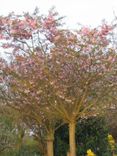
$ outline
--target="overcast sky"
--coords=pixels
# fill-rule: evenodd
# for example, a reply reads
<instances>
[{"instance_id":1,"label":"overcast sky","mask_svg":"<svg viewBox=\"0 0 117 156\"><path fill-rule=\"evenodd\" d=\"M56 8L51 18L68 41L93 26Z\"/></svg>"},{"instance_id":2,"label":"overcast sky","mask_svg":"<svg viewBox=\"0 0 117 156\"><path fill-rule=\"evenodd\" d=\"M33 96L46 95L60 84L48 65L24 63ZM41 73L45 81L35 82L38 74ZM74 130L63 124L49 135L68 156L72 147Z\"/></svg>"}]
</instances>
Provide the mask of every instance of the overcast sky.
<instances>
[{"instance_id":1,"label":"overcast sky","mask_svg":"<svg viewBox=\"0 0 117 156\"><path fill-rule=\"evenodd\" d=\"M117 0L0 0L0 15L3 15L8 14L8 13L13 11L17 13L21 13L27 11L32 12L37 5L40 9L40 12L43 13L47 13L48 10L53 6L55 6L57 11L61 14L59 15L63 15L67 16L66 20L68 25L71 27L77 26L75 25L78 23L80 23L84 25L88 25L95 26L100 24L103 19L105 19L108 21L112 21L112 20L114 17L113 10L117 16Z\"/></svg>"}]
</instances>

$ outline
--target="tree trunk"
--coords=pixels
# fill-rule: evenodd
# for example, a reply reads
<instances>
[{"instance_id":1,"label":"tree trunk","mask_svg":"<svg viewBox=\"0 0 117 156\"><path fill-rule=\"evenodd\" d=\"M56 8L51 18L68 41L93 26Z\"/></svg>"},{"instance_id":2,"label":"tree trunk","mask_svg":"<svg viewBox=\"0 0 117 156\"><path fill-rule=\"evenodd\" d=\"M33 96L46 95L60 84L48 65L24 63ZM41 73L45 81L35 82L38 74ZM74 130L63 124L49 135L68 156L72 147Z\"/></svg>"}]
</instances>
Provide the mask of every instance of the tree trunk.
<instances>
[{"instance_id":1,"label":"tree trunk","mask_svg":"<svg viewBox=\"0 0 117 156\"><path fill-rule=\"evenodd\" d=\"M53 133L49 133L47 136L47 140L46 138L47 144L47 156L54 156L53 144L54 140L54 134Z\"/></svg>"},{"instance_id":2,"label":"tree trunk","mask_svg":"<svg viewBox=\"0 0 117 156\"><path fill-rule=\"evenodd\" d=\"M70 156L70 152L67 152L67 156Z\"/></svg>"},{"instance_id":3,"label":"tree trunk","mask_svg":"<svg viewBox=\"0 0 117 156\"><path fill-rule=\"evenodd\" d=\"M76 126L75 122L70 122L69 125L69 142L70 152L70 156L76 156L76 148L75 135L75 130Z\"/></svg>"}]
</instances>

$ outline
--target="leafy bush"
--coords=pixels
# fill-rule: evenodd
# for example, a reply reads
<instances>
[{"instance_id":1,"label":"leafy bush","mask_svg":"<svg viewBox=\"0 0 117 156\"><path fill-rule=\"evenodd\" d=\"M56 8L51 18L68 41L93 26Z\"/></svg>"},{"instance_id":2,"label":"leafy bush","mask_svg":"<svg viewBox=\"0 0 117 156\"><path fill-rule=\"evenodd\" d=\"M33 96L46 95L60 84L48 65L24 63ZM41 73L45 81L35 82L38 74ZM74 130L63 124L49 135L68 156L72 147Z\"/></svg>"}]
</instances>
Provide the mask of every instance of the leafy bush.
<instances>
[{"instance_id":1,"label":"leafy bush","mask_svg":"<svg viewBox=\"0 0 117 156\"><path fill-rule=\"evenodd\" d=\"M27 145L23 145L18 151L18 149L14 149L13 151L13 149L9 150L6 151L1 154L1 156L41 156L39 152L38 151L37 146L34 146L30 145L32 146Z\"/></svg>"},{"instance_id":2,"label":"leafy bush","mask_svg":"<svg viewBox=\"0 0 117 156\"><path fill-rule=\"evenodd\" d=\"M108 135L108 129L106 125L105 121L103 118L99 118L95 117L96 118L91 118L87 119L79 120L76 127L76 137L77 151L77 155L86 156L86 152L89 148L90 149L98 156L111 156L111 153L109 149L107 137ZM67 152L69 149L69 141L68 126L66 125L64 125L56 131L55 136L55 141L54 148L55 156L65 156ZM18 149L9 149L4 152L0 154L2 156L40 156L40 155L38 151L38 147L35 143L34 140L27 138L24 145L23 143L21 147L18 151ZM5 119L4 121L8 124L5 124L9 126L9 125Z\"/></svg>"},{"instance_id":3,"label":"leafy bush","mask_svg":"<svg viewBox=\"0 0 117 156\"><path fill-rule=\"evenodd\" d=\"M107 139L108 133L108 129L106 124L104 118L93 117L88 119L79 120L76 127L76 137L77 151L77 155L80 155L85 156L88 149L90 149L98 156L104 156L108 150L108 143ZM55 156L64 156L67 152L69 148L68 142L69 144L68 135L68 129L67 125L64 125L64 126L58 129L55 134Z\"/></svg>"},{"instance_id":4,"label":"leafy bush","mask_svg":"<svg viewBox=\"0 0 117 156\"><path fill-rule=\"evenodd\" d=\"M14 130L14 127L12 123L11 119L5 116L0 114L0 155L4 150L12 148L16 142L17 138L16 139L16 134Z\"/></svg>"},{"instance_id":5,"label":"leafy bush","mask_svg":"<svg viewBox=\"0 0 117 156\"><path fill-rule=\"evenodd\" d=\"M54 148L54 150L55 156L64 156L67 152L69 148L69 144L68 131L68 127L69 126L65 125L61 127L55 132Z\"/></svg>"},{"instance_id":6,"label":"leafy bush","mask_svg":"<svg viewBox=\"0 0 117 156\"><path fill-rule=\"evenodd\" d=\"M90 118L86 120L81 120L78 122L77 129L76 137L77 145L77 153L80 155L84 156L86 153L87 149L92 149L97 156L104 156L104 155L106 152L108 148L108 143L107 139L108 133L108 129L104 119L103 118L99 118L95 117L96 118Z\"/></svg>"},{"instance_id":7,"label":"leafy bush","mask_svg":"<svg viewBox=\"0 0 117 156\"><path fill-rule=\"evenodd\" d=\"M32 140L32 143L28 144L30 143L26 144L22 144L22 146L18 149L16 148L7 150L2 153L2 156L41 156L38 149L38 147Z\"/></svg>"},{"instance_id":8,"label":"leafy bush","mask_svg":"<svg viewBox=\"0 0 117 156\"><path fill-rule=\"evenodd\" d=\"M25 140L25 141L20 148L17 148L18 143L21 143L17 141L20 141L18 136L20 136L17 133L16 128L11 119L11 118L2 114L0 114L0 156L40 156L38 151L38 147L37 146L36 141L35 141L30 137L28 136Z\"/></svg>"}]
</instances>

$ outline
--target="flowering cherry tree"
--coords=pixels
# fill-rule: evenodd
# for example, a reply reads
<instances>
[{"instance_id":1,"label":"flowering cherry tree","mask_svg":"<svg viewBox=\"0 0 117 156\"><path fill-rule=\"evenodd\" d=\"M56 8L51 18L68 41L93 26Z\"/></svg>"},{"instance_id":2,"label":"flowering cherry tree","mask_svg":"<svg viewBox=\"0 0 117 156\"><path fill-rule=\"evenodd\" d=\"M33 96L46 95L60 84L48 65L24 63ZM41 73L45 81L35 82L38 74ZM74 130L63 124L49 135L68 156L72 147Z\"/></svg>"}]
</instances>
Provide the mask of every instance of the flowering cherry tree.
<instances>
[{"instance_id":1,"label":"flowering cherry tree","mask_svg":"<svg viewBox=\"0 0 117 156\"><path fill-rule=\"evenodd\" d=\"M53 75L53 84L57 97L59 112L61 109L61 113L62 114L58 113L64 121L69 124L69 136L70 150L71 156L75 156L75 125L78 118L97 114L96 113L96 109L104 107L108 102L108 104L112 103L112 95L116 95L116 85L117 87L116 81L117 77L116 76L116 60L117 58L115 50L110 44L107 36L112 27L104 25L98 29L82 28L74 33L67 31L65 33L58 42L56 42L54 47L51 52L51 59L53 62L51 68L50 67L51 73L51 78Z\"/></svg>"},{"instance_id":2,"label":"flowering cherry tree","mask_svg":"<svg viewBox=\"0 0 117 156\"><path fill-rule=\"evenodd\" d=\"M11 59L8 65L1 57L0 65L1 69L1 73L0 78L1 86L4 87L5 93L2 92L4 97L6 95L7 104L15 109L19 110L24 117L27 124L35 131L36 128L33 129L33 127L41 127L41 129L44 129L44 133L47 144L47 156L53 156L53 150L54 132L57 128L56 125L57 121L56 117L49 116L46 112L47 112L49 99L48 94L49 89L47 88L49 84L48 79L46 72L47 72L46 62L50 48L52 45L50 40L54 37L58 35L57 29L56 27L60 25L58 21L60 20L54 17L58 13L50 11L47 17L43 17L38 16L36 11L33 15L25 14L22 16L16 15L13 13L6 17L0 17L0 29L1 37L0 35L1 43L1 47L5 49L10 53ZM29 125L30 122L33 125ZM45 92L42 91L45 89Z\"/></svg>"},{"instance_id":3,"label":"flowering cherry tree","mask_svg":"<svg viewBox=\"0 0 117 156\"><path fill-rule=\"evenodd\" d=\"M0 79L2 84L5 84L5 92L9 100L8 104L23 113L23 115L41 125L44 125L48 142L48 156L53 156L53 138L56 127L56 123L60 120L69 125L69 134L70 156L76 156L75 137L75 128L76 122L79 118L94 115L99 107L103 107L108 103L112 103L112 97L116 95L117 79L117 74L116 76L117 69L116 60L117 62L116 50L111 42L109 36L114 27L110 25L104 24L101 26L96 28L82 27L77 30L70 30L62 28L61 18L58 17L56 12L50 11L48 17L40 16L36 13L32 15L28 14L24 14L23 16L18 16L14 14L10 14L9 16L0 18L0 38L2 42L1 47L8 49L12 56L10 62L6 63L1 58L1 75Z\"/></svg>"}]
</instances>

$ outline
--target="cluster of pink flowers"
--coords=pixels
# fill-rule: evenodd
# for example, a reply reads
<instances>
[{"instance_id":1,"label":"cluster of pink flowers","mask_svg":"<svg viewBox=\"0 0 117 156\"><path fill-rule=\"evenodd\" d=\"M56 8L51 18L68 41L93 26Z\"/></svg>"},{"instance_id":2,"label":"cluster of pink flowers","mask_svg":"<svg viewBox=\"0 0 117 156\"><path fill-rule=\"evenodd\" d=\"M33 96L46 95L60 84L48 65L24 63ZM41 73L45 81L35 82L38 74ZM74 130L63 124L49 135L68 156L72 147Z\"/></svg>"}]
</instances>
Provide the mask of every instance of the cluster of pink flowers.
<instances>
[{"instance_id":1,"label":"cluster of pink flowers","mask_svg":"<svg viewBox=\"0 0 117 156\"><path fill-rule=\"evenodd\" d=\"M112 29L112 26L104 24L101 28L100 35L104 36L108 35L109 32L112 31L113 27Z\"/></svg>"},{"instance_id":2,"label":"cluster of pink flowers","mask_svg":"<svg viewBox=\"0 0 117 156\"><path fill-rule=\"evenodd\" d=\"M55 26L55 20L53 16L54 15L49 14L51 15L48 15L48 17L44 19L44 21L43 25L45 29L49 29L53 26Z\"/></svg>"},{"instance_id":3,"label":"cluster of pink flowers","mask_svg":"<svg viewBox=\"0 0 117 156\"><path fill-rule=\"evenodd\" d=\"M36 29L38 25L38 24L36 19L26 18L26 21L29 26L33 29Z\"/></svg>"},{"instance_id":4,"label":"cluster of pink flowers","mask_svg":"<svg viewBox=\"0 0 117 156\"><path fill-rule=\"evenodd\" d=\"M81 34L85 35L89 35L91 31L88 27L83 27L81 30Z\"/></svg>"}]
</instances>

